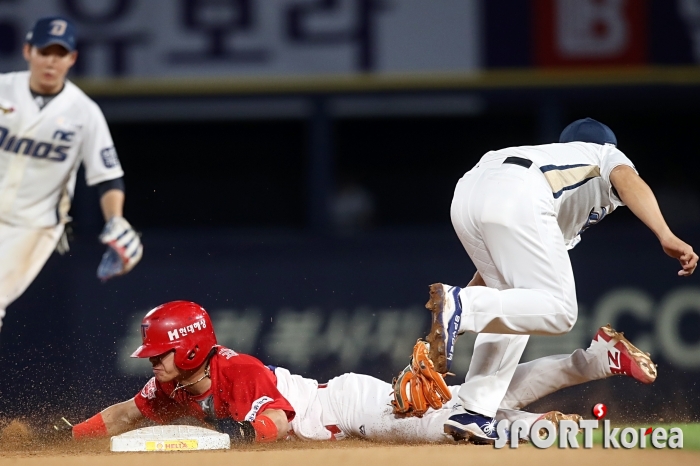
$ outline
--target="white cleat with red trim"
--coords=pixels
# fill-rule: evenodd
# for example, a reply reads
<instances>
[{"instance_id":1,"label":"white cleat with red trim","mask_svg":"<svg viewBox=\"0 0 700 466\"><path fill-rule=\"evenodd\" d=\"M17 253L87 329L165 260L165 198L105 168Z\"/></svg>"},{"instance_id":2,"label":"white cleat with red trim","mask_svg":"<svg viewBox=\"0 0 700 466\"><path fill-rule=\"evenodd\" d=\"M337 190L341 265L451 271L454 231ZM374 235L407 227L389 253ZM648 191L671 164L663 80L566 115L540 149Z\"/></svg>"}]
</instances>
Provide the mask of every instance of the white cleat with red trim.
<instances>
[{"instance_id":1,"label":"white cleat with red trim","mask_svg":"<svg viewBox=\"0 0 700 466\"><path fill-rule=\"evenodd\" d=\"M594 351L604 349L600 347L604 347L607 353L607 361L610 372L614 374L627 375L643 383L648 384L653 383L657 376L657 370L656 366L652 361L649 354L640 350L624 337L624 333L615 331L609 324L600 328L593 340L589 349Z\"/></svg>"}]
</instances>

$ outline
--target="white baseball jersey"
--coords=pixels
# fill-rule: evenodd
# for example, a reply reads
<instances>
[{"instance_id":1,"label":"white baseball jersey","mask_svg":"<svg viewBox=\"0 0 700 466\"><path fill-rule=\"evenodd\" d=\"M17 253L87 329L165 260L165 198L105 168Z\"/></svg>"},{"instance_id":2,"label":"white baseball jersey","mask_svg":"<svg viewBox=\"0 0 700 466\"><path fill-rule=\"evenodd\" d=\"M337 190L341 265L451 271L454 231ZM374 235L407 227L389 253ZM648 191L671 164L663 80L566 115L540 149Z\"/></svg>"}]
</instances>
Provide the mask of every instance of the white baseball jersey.
<instances>
[{"instance_id":1,"label":"white baseball jersey","mask_svg":"<svg viewBox=\"0 0 700 466\"><path fill-rule=\"evenodd\" d=\"M68 80L63 90L41 110L32 97L29 86L29 72L0 74L0 222L23 227L40 228L56 225L65 219L74 190L77 170L81 162L85 165L87 185L93 185L124 176L107 125L99 106Z\"/></svg>"},{"instance_id":2,"label":"white baseball jersey","mask_svg":"<svg viewBox=\"0 0 700 466\"><path fill-rule=\"evenodd\" d=\"M610 180L610 173L616 166L623 165L634 167L631 161L615 146L580 142L570 142L532 146L512 147L486 153L479 163L512 157L524 158L532 161L543 174L551 188L557 220L563 234L568 249L573 248L580 240L580 233L588 227L597 223L623 203L616 195Z\"/></svg>"}]
</instances>

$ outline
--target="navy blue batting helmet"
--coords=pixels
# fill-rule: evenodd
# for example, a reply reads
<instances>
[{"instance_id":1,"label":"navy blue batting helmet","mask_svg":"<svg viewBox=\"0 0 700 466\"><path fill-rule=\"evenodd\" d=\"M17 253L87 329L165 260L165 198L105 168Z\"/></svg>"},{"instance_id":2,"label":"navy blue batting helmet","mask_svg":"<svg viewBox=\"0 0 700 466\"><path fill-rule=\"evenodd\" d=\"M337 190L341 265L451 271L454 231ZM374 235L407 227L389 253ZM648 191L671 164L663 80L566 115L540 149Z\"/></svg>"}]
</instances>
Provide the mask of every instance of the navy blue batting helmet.
<instances>
[{"instance_id":1,"label":"navy blue batting helmet","mask_svg":"<svg viewBox=\"0 0 700 466\"><path fill-rule=\"evenodd\" d=\"M617 146L617 140L615 135L611 129L606 125L591 118L583 118L575 121L568 125L562 132L559 139L559 143L575 142L573 141L594 143L603 145L610 144Z\"/></svg>"}]
</instances>

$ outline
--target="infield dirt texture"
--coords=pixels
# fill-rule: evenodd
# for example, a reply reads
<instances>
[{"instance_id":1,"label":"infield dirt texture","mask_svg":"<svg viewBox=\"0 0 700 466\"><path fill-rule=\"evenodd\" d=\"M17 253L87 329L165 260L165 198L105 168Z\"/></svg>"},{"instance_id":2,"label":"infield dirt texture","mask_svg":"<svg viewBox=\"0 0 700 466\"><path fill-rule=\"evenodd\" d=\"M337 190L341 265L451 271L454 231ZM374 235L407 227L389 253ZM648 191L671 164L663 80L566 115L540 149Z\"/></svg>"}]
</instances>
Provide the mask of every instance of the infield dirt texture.
<instances>
[{"instance_id":1,"label":"infield dirt texture","mask_svg":"<svg viewBox=\"0 0 700 466\"><path fill-rule=\"evenodd\" d=\"M226 451L204 452L132 453L113 453L109 451L109 439L104 439L77 443L49 444L33 437L23 424L16 422L4 429L0 438L0 465L38 466L171 466L178 464L206 466L226 465L261 466L323 466L368 465L435 466L469 464L481 466L523 465L552 466L584 465L588 466L621 465L648 466L700 465L700 453L696 450L605 450L598 444L591 450L561 450L555 449L539 450L531 446L523 446L514 450L507 449L497 450L489 446L459 445L427 445L385 444L359 440L347 440L336 442L278 442L274 444L245 446Z\"/></svg>"}]
</instances>

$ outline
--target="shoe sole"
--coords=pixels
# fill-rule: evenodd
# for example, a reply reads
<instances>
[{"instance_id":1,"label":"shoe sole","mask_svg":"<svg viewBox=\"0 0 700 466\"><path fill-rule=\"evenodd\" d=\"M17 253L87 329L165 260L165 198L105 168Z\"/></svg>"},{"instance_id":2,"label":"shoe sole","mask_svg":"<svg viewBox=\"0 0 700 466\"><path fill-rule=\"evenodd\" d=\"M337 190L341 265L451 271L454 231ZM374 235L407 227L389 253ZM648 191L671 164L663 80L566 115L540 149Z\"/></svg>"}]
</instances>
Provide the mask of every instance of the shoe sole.
<instances>
[{"instance_id":1,"label":"shoe sole","mask_svg":"<svg viewBox=\"0 0 700 466\"><path fill-rule=\"evenodd\" d=\"M582 419L582 416L577 414L565 414L561 412L557 411L551 411L542 415L538 420L547 420L551 422L554 426L555 431L558 435L559 429L559 422L566 420L574 421L578 425L580 420ZM541 438L545 438L547 433L546 429L541 429L538 433Z\"/></svg>"},{"instance_id":2,"label":"shoe sole","mask_svg":"<svg viewBox=\"0 0 700 466\"><path fill-rule=\"evenodd\" d=\"M496 439L490 439L482 437L468 430L462 429L445 423L443 430L444 433L452 437L457 442L463 442L475 445L491 445L495 444Z\"/></svg>"},{"instance_id":3,"label":"shoe sole","mask_svg":"<svg viewBox=\"0 0 700 466\"><path fill-rule=\"evenodd\" d=\"M444 433L450 436L457 442L466 442L470 440L471 434L470 432L463 430L451 425L445 424L443 429Z\"/></svg>"},{"instance_id":4,"label":"shoe sole","mask_svg":"<svg viewBox=\"0 0 700 466\"><path fill-rule=\"evenodd\" d=\"M615 339L624 346L629 356L640 370L642 374L630 374L632 377L641 382L647 384L654 382L657 376L657 370L656 366L651 359L648 353L642 351L632 344L629 340L625 338L623 333L615 331L609 324L600 328L611 340Z\"/></svg>"},{"instance_id":5,"label":"shoe sole","mask_svg":"<svg viewBox=\"0 0 700 466\"><path fill-rule=\"evenodd\" d=\"M432 313L432 322L430 332L426 337L426 341L430 344L428 358L433 362L435 370L442 374L447 374L447 360L445 342L446 330L440 317L443 310L445 297L444 294L444 288L442 284L437 283L430 285L430 298L425 307Z\"/></svg>"}]
</instances>

